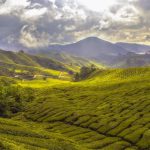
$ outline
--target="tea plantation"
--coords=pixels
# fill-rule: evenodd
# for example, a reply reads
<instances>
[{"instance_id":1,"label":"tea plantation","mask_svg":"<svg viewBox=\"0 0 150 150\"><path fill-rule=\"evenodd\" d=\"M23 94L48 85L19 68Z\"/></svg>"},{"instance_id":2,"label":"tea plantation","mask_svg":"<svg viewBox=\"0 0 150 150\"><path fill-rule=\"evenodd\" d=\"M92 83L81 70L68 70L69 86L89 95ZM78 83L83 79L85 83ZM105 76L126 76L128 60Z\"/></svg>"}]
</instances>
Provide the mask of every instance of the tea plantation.
<instances>
[{"instance_id":1,"label":"tea plantation","mask_svg":"<svg viewBox=\"0 0 150 150\"><path fill-rule=\"evenodd\" d=\"M118 69L98 70L94 72L86 79L79 82L63 81L57 81L55 85L53 80L43 81L40 87L40 81L24 81L24 83L17 82L20 86L20 88L28 88L26 87L34 88L32 95L33 96L32 100L24 102L22 111L15 114L11 115L11 119L0 119L0 149L21 150L90 150L150 150L150 74L150 68L132 68L128 69Z\"/></svg>"}]
</instances>

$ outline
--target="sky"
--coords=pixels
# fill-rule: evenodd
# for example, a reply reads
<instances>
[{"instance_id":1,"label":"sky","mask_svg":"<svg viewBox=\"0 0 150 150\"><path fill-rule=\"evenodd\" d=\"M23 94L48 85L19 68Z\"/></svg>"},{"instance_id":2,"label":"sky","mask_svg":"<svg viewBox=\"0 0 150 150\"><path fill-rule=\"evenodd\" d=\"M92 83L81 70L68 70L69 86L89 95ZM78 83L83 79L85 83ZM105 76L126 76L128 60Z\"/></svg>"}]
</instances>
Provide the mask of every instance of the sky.
<instances>
[{"instance_id":1,"label":"sky","mask_svg":"<svg viewBox=\"0 0 150 150\"><path fill-rule=\"evenodd\" d=\"M98 37L112 42L128 42L141 43L145 44L150 45L150 0L0 0L0 47L7 48L18 48L22 47L32 49L34 49L46 47L51 44L66 44L70 43L92 36Z\"/></svg>"}]
</instances>

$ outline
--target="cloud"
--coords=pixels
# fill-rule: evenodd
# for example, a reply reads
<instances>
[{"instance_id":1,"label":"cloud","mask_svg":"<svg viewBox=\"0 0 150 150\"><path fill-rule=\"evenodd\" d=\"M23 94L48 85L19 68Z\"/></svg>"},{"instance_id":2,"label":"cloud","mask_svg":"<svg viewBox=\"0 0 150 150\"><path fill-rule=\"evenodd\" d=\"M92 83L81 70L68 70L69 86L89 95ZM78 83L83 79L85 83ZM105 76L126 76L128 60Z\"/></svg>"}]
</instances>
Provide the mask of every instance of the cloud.
<instances>
[{"instance_id":1,"label":"cloud","mask_svg":"<svg viewBox=\"0 0 150 150\"><path fill-rule=\"evenodd\" d=\"M16 16L12 16L7 14L3 15L0 15L0 21L1 19L0 24L0 44L8 45L8 44L15 44L15 42L14 43L12 42L14 41L18 42L17 41L19 37L20 31L24 23L17 17ZM12 39L14 36L14 40L13 40ZM10 39L11 36L11 40Z\"/></svg>"},{"instance_id":2,"label":"cloud","mask_svg":"<svg viewBox=\"0 0 150 150\"><path fill-rule=\"evenodd\" d=\"M22 1L18 0L2 0L2 4L0 6L0 15L4 14L8 14L13 13L14 14L19 12L23 12L21 11L23 10L28 6L30 5L30 2L26 0L20 0Z\"/></svg>"},{"instance_id":3,"label":"cloud","mask_svg":"<svg viewBox=\"0 0 150 150\"><path fill-rule=\"evenodd\" d=\"M47 8L46 7L42 8L38 8L36 6L38 5L33 6L37 8L33 8L27 10L23 13L21 19L22 17L22 20L29 22L29 21L32 22L37 20L43 16L47 11Z\"/></svg>"},{"instance_id":4,"label":"cloud","mask_svg":"<svg viewBox=\"0 0 150 150\"><path fill-rule=\"evenodd\" d=\"M27 48L37 48L46 47L50 44L57 43L61 43L61 44L73 42L85 37L92 36L97 36L114 42L119 41L135 42L144 43L150 43L149 35L148 34L150 30L150 5L149 0L115 0L115 3L107 8L107 10L99 11L95 11L90 9L85 6L77 2L80 0L14 0L9 0L3 1L1 0L0 7L0 45L8 44L11 48L11 46L20 45Z\"/></svg>"},{"instance_id":5,"label":"cloud","mask_svg":"<svg viewBox=\"0 0 150 150\"><path fill-rule=\"evenodd\" d=\"M137 1L133 1L133 3L144 11L150 11L150 1L148 0L135 0Z\"/></svg>"},{"instance_id":6,"label":"cloud","mask_svg":"<svg viewBox=\"0 0 150 150\"><path fill-rule=\"evenodd\" d=\"M39 33L36 27L32 25L32 26L25 25L21 30L20 40L20 44L21 43L25 46L29 48L31 48L44 47L49 45L49 34L48 34L45 32Z\"/></svg>"}]
</instances>

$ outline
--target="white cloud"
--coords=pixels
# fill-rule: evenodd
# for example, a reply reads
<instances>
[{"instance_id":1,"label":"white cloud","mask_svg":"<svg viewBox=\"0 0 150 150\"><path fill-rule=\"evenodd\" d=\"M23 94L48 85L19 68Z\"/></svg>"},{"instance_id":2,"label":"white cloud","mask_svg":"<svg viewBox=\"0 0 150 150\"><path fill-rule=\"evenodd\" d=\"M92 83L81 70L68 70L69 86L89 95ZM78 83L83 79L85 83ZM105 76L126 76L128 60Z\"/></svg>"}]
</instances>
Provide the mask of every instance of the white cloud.
<instances>
[{"instance_id":1,"label":"white cloud","mask_svg":"<svg viewBox=\"0 0 150 150\"><path fill-rule=\"evenodd\" d=\"M138 43L140 40L147 43L149 40L148 36L150 24L149 0L96 0L31 0L6 0L5 3L0 5L0 42L2 41L1 39L5 39L6 43L14 44L18 44L17 41L23 45L33 48L39 47L43 47L48 46L49 43L60 43L62 44L72 42L84 37L91 36L96 36L103 37L108 40L116 41L120 40L130 42L137 40ZM13 38L18 39L12 42ZM96 10L91 7L97 7ZM98 9L103 7L103 9Z\"/></svg>"},{"instance_id":2,"label":"white cloud","mask_svg":"<svg viewBox=\"0 0 150 150\"><path fill-rule=\"evenodd\" d=\"M21 43L25 46L29 48L33 48L44 47L49 45L49 34L48 34L44 32L40 33L38 32L36 27L35 26L31 26L25 25L22 29L21 31L20 42Z\"/></svg>"},{"instance_id":3,"label":"white cloud","mask_svg":"<svg viewBox=\"0 0 150 150\"><path fill-rule=\"evenodd\" d=\"M47 12L47 8L45 7L43 8L34 8L25 10L21 17L23 20L30 21L38 20L40 18Z\"/></svg>"},{"instance_id":4,"label":"white cloud","mask_svg":"<svg viewBox=\"0 0 150 150\"><path fill-rule=\"evenodd\" d=\"M104 10L109 9L109 7L117 3L117 0L100 0L102 1L98 0L100 1L96 0L77 0L78 3L83 5L89 9L93 10L94 11L99 11L97 12L102 11L103 13Z\"/></svg>"},{"instance_id":5,"label":"white cloud","mask_svg":"<svg viewBox=\"0 0 150 150\"><path fill-rule=\"evenodd\" d=\"M13 11L19 11L26 8L26 7L30 5L30 2L27 0L6 0L6 3L5 1L2 5L1 3L0 10L0 14L8 14L12 12Z\"/></svg>"}]
</instances>

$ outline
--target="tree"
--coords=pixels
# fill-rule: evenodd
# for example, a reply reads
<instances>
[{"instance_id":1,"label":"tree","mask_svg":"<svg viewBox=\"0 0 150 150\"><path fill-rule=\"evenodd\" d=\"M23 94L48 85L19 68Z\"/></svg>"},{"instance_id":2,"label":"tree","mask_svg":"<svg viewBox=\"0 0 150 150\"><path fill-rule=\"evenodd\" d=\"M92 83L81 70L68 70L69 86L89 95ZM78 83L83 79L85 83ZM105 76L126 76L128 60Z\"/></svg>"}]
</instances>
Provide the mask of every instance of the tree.
<instances>
[{"instance_id":1,"label":"tree","mask_svg":"<svg viewBox=\"0 0 150 150\"><path fill-rule=\"evenodd\" d=\"M85 66L81 67L80 72L75 74L75 75L74 77L75 81L77 81L87 78L90 74L96 70L95 64L94 66L93 64L89 67Z\"/></svg>"},{"instance_id":2,"label":"tree","mask_svg":"<svg viewBox=\"0 0 150 150\"><path fill-rule=\"evenodd\" d=\"M74 81L79 81L80 80L80 76L79 73L76 73L74 76Z\"/></svg>"},{"instance_id":3,"label":"tree","mask_svg":"<svg viewBox=\"0 0 150 150\"><path fill-rule=\"evenodd\" d=\"M81 67L80 71L80 75L81 79L82 79L86 78L88 74L89 74L91 69L88 67L84 66L82 67Z\"/></svg>"}]
</instances>

